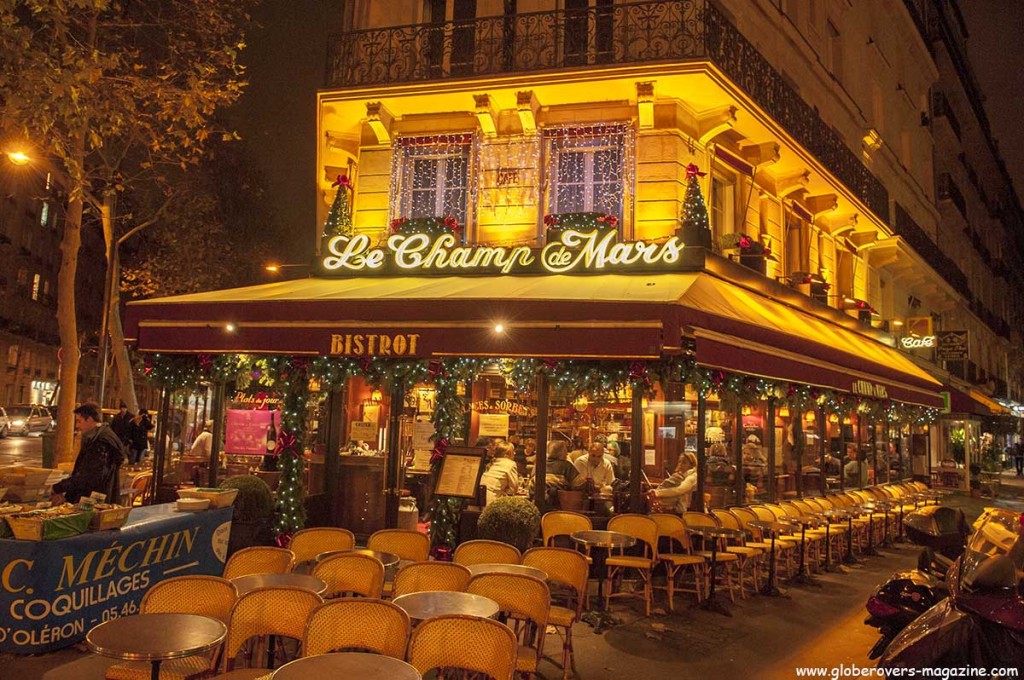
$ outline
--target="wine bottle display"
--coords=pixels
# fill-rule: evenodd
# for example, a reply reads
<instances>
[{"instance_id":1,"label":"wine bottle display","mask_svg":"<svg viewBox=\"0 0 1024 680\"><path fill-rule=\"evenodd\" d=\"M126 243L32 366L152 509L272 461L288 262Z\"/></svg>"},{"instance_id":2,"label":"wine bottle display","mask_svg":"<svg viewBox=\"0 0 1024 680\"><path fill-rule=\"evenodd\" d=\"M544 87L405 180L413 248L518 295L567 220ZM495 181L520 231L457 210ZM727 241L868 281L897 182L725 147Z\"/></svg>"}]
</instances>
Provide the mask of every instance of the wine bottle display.
<instances>
[{"instance_id":1,"label":"wine bottle display","mask_svg":"<svg viewBox=\"0 0 1024 680\"><path fill-rule=\"evenodd\" d=\"M270 414L271 416L270 423L267 430L266 441L266 450L268 454L274 453L277 447L276 439L277 435L274 417L275 412L271 410Z\"/></svg>"}]
</instances>

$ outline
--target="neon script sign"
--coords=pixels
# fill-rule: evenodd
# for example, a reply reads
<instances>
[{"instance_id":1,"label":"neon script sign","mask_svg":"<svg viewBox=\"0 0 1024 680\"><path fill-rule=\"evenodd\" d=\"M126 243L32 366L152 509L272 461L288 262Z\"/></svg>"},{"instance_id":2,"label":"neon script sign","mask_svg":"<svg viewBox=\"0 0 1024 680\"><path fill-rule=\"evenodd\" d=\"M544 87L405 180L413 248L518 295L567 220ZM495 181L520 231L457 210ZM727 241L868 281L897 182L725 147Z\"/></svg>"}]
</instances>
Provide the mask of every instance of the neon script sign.
<instances>
[{"instance_id":1,"label":"neon script sign","mask_svg":"<svg viewBox=\"0 0 1024 680\"><path fill-rule=\"evenodd\" d=\"M433 238L424 234L392 234L383 246L373 246L368 235L335 236L325 243L329 254L321 258L321 266L325 274L397 274L420 273L451 275L456 274L551 274L606 273L636 270L678 270L687 268L685 245L675 236L661 243L643 241L617 242L617 232L580 232L565 229L559 241L553 241L538 249L522 246L462 245L452 233Z\"/></svg>"},{"instance_id":2,"label":"neon script sign","mask_svg":"<svg viewBox=\"0 0 1024 680\"><path fill-rule=\"evenodd\" d=\"M919 337L907 336L900 339L901 344L904 349L931 348L935 346L936 336L927 336Z\"/></svg>"}]
</instances>

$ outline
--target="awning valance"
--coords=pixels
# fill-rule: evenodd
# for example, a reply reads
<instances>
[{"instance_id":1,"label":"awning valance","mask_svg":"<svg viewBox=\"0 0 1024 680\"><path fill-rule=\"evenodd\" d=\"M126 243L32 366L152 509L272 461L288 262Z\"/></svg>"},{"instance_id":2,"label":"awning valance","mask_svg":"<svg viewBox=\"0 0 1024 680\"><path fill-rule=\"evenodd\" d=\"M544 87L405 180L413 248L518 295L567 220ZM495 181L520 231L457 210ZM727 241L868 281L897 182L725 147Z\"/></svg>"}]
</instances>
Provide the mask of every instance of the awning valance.
<instances>
[{"instance_id":1,"label":"awning valance","mask_svg":"<svg viewBox=\"0 0 1024 680\"><path fill-rule=\"evenodd\" d=\"M697 338L697 363L754 375L769 373L774 378L939 407L941 385L899 352L858 331L856 321L836 313L831 321L706 273L567 276L408 277L333 279L316 278L129 303L125 333L143 352L194 353L238 352L351 356L524 356L560 358L652 358L681 353L685 335Z\"/></svg>"}]
</instances>

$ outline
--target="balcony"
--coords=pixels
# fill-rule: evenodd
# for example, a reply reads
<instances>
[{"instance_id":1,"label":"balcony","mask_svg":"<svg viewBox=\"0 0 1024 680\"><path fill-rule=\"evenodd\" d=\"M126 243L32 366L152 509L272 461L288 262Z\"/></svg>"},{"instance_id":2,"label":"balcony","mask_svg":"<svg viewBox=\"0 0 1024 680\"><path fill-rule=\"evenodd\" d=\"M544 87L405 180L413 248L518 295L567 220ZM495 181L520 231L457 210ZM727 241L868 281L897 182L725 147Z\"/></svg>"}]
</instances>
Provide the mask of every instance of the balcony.
<instances>
[{"instance_id":1,"label":"balcony","mask_svg":"<svg viewBox=\"0 0 1024 680\"><path fill-rule=\"evenodd\" d=\"M409 25L353 31L330 37L325 86L334 89L395 85L429 81L467 79L614 66L660 63L672 66L682 61L711 62L734 82L879 217L888 219L888 192L844 141L715 6L705 0L672 0L500 16L482 17L469 21Z\"/></svg>"},{"instance_id":2,"label":"balcony","mask_svg":"<svg viewBox=\"0 0 1024 680\"><path fill-rule=\"evenodd\" d=\"M944 92L933 92L932 99L932 116L934 119L945 118L958 140L962 139L960 124L954 113Z\"/></svg>"},{"instance_id":3,"label":"balcony","mask_svg":"<svg viewBox=\"0 0 1024 680\"><path fill-rule=\"evenodd\" d=\"M938 179L938 197L940 200L950 200L965 220L969 222L966 201L959 187L948 173L942 173Z\"/></svg>"}]
</instances>

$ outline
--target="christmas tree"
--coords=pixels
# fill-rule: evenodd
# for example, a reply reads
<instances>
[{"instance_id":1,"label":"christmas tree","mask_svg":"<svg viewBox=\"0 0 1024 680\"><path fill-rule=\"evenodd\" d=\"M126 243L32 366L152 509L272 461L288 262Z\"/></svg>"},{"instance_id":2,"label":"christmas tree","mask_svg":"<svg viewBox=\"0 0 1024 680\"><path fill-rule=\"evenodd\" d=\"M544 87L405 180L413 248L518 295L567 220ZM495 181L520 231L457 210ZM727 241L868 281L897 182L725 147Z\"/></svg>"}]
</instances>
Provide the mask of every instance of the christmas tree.
<instances>
[{"instance_id":1,"label":"christmas tree","mask_svg":"<svg viewBox=\"0 0 1024 680\"><path fill-rule=\"evenodd\" d=\"M686 168L687 187L682 209L681 224L681 238L686 246L701 246L708 250L712 248L712 239L707 208L699 184L699 178L707 175L691 162Z\"/></svg>"},{"instance_id":2,"label":"christmas tree","mask_svg":"<svg viewBox=\"0 0 1024 680\"><path fill-rule=\"evenodd\" d=\"M347 192L353 187L347 175L339 175L337 179L331 186L337 187L337 192L325 222L322 237L326 239L336 236L351 236L353 232L350 206Z\"/></svg>"}]
</instances>

